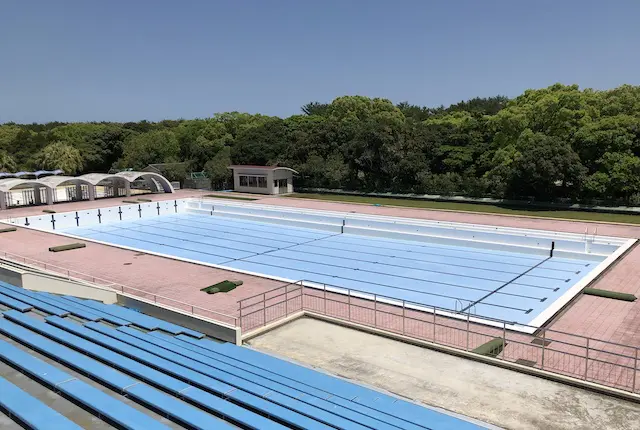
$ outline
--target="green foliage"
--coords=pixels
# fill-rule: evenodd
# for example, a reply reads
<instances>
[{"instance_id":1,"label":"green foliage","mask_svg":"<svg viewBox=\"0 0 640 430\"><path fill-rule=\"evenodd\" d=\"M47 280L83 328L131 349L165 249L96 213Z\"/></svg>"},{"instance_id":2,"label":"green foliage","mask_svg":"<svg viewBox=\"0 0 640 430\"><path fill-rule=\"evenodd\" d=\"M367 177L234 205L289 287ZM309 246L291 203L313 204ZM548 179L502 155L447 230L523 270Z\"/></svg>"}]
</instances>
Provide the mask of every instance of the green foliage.
<instances>
[{"instance_id":1,"label":"green foliage","mask_svg":"<svg viewBox=\"0 0 640 430\"><path fill-rule=\"evenodd\" d=\"M84 160L79 150L72 146L63 142L53 142L45 147L41 152L35 156L35 161L38 168L51 170L56 169L61 169L68 175L72 175L82 170L84 166Z\"/></svg>"},{"instance_id":2,"label":"green foliage","mask_svg":"<svg viewBox=\"0 0 640 430\"><path fill-rule=\"evenodd\" d=\"M167 174L177 180L194 171L206 171L216 189L230 185L229 164L287 165L301 172L296 179L297 186L347 189L384 192L482 196L540 200L571 199L576 201L609 200L629 204L640 202L640 87L628 85L605 91L582 90L575 86L557 84L546 88L528 90L512 100L502 96L470 99L450 106L426 107L403 102L396 105L386 99L357 96L338 97L330 103L312 102L303 106L301 115L282 118L236 112L219 113L204 119L127 123L89 123L7 124L0 126L0 162L4 170L18 170L49 166L59 167L69 172L108 171L111 167L141 169L153 163L187 162Z\"/></svg>"},{"instance_id":3,"label":"green foliage","mask_svg":"<svg viewBox=\"0 0 640 430\"><path fill-rule=\"evenodd\" d=\"M205 164L204 169L212 183L212 189L222 189L227 188L227 185L232 181L232 171L228 168L231 164L231 151L229 147L223 147L216 155Z\"/></svg>"},{"instance_id":4,"label":"green foliage","mask_svg":"<svg viewBox=\"0 0 640 430\"><path fill-rule=\"evenodd\" d=\"M15 172L17 169L17 165L13 157L8 154L5 150L0 150L0 172Z\"/></svg>"},{"instance_id":5,"label":"green foliage","mask_svg":"<svg viewBox=\"0 0 640 430\"><path fill-rule=\"evenodd\" d=\"M145 133L133 135L124 142L123 155L118 165L124 168L142 169L150 164L174 162L179 160L180 148L178 140L173 132L169 130L158 130Z\"/></svg>"}]
</instances>

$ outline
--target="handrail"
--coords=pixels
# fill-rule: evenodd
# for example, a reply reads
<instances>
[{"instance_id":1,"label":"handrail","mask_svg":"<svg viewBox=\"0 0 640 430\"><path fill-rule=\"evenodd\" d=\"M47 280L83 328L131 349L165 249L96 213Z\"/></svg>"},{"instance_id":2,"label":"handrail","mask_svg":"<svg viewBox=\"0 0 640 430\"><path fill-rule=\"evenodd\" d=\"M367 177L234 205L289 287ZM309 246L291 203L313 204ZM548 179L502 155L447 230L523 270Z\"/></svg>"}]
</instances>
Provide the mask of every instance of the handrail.
<instances>
[{"instance_id":1,"label":"handrail","mask_svg":"<svg viewBox=\"0 0 640 430\"><path fill-rule=\"evenodd\" d=\"M264 293L258 294L239 300L240 307L242 307L242 303L273 291L293 285L301 285L301 287L314 288L320 291L326 291L327 287L341 291L327 291L348 296L355 298L361 298L367 300L361 296L373 298L375 295L376 301L387 300L407 309L412 309L413 306L429 311L434 310L437 312L449 314L459 314L459 311L441 307L413 302L367 292L360 290L352 289L324 283L316 282L308 280L300 280L270 290ZM575 338L582 339L585 341L600 342L619 347L635 349L636 347L613 342L607 340L541 327L530 326L526 324L503 320L474 313L473 318L479 318L493 322L499 325L516 326L535 329L535 331L541 330L547 333L552 333L569 336ZM564 342L570 345L579 346L584 346L579 344ZM323 286L322 290L311 285ZM255 306L255 304L251 304L250 306ZM530 336L535 336L531 333Z\"/></svg>"},{"instance_id":2,"label":"handrail","mask_svg":"<svg viewBox=\"0 0 640 430\"><path fill-rule=\"evenodd\" d=\"M157 303L159 299L169 301L191 309L191 314L196 316L195 309L234 321L233 325L237 327L238 317L226 314L213 310L204 308L161 295L112 281L86 274L81 272L44 262L5 251L0 251L5 259L23 264L30 267L31 265L26 261L28 260L35 264L34 269L38 269L37 265L42 266L44 270L49 270L60 275L66 275L67 279L72 280L77 280L92 283L102 287L108 287L126 294L125 288L128 291L133 291L141 293L140 296L144 295L153 297L154 302ZM72 276L72 273L86 277ZM62 269L62 272L51 269ZM22 262L14 260L17 258L22 260ZM102 280L104 283L97 282Z\"/></svg>"}]
</instances>

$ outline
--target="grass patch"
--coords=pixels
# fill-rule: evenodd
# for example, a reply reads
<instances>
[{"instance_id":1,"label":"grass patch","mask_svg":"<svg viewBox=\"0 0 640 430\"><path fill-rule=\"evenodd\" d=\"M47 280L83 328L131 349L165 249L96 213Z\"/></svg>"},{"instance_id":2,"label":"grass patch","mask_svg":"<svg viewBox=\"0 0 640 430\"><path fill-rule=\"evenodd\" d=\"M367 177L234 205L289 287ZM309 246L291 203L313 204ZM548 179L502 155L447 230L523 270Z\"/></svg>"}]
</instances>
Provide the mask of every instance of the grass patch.
<instances>
[{"instance_id":1,"label":"grass patch","mask_svg":"<svg viewBox=\"0 0 640 430\"><path fill-rule=\"evenodd\" d=\"M44 213L48 213L52 214L57 212L55 210L47 209L43 209L42 212Z\"/></svg>"},{"instance_id":2,"label":"grass patch","mask_svg":"<svg viewBox=\"0 0 640 430\"><path fill-rule=\"evenodd\" d=\"M142 198L138 198L137 201L140 202L151 202L154 200Z\"/></svg>"},{"instance_id":3,"label":"grass patch","mask_svg":"<svg viewBox=\"0 0 640 430\"><path fill-rule=\"evenodd\" d=\"M71 250L76 249L83 248L87 247L85 243L72 243L72 244L50 247L49 250L51 252L59 252Z\"/></svg>"},{"instance_id":4,"label":"grass patch","mask_svg":"<svg viewBox=\"0 0 640 430\"><path fill-rule=\"evenodd\" d=\"M495 357L500 354L506 345L501 338L495 338L491 340L473 350L474 353L486 356Z\"/></svg>"},{"instance_id":5,"label":"grass patch","mask_svg":"<svg viewBox=\"0 0 640 430\"><path fill-rule=\"evenodd\" d=\"M214 198L229 199L233 200L254 201L259 199L257 198L246 197L240 196L236 196L228 195L230 196L222 195L216 195L210 194L212 195L205 195L204 197Z\"/></svg>"},{"instance_id":6,"label":"grass patch","mask_svg":"<svg viewBox=\"0 0 640 430\"><path fill-rule=\"evenodd\" d=\"M17 231L17 228L15 227L8 227L4 228L0 228L0 233L4 233L13 232Z\"/></svg>"},{"instance_id":7,"label":"grass patch","mask_svg":"<svg viewBox=\"0 0 640 430\"><path fill-rule=\"evenodd\" d=\"M584 294L608 298L625 301L632 302L638 299L632 294L612 291L593 288L585 288L583 291Z\"/></svg>"},{"instance_id":8,"label":"grass patch","mask_svg":"<svg viewBox=\"0 0 640 430\"><path fill-rule=\"evenodd\" d=\"M385 197L377 197L342 195L294 193L282 197L289 198L312 199L340 202L367 204L383 206L395 206L426 209L459 211L466 212L478 212L492 214L517 215L532 216L546 218L554 218L603 222L610 222L636 224L640 224L640 216L632 214L603 213L586 211L527 208L506 205L465 203L434 201Z\"/></svg>"},{"instance_id":9,"label":"grass patch","mask_svg":"<svg viewBox=\"0 0 640 430\"><path fill-rule=\"evenodd\" d=\"M200 290L209 294L215 294L220 292L225 293L231 291L237 287L243 284L243 281L236 280L232 281L230 280L226 280L202 289Z\"/></svg>"},{"instance_id":10,"label":"grass patch","mask_svg":"<svg viewBox=\"0 0 640 430\"><path fill-rule=\"evenodd\" d=\"M130 204L138 204L139 202L135 200L124 200L121 202L125 203Z\"/></svg>"}]
</instances>

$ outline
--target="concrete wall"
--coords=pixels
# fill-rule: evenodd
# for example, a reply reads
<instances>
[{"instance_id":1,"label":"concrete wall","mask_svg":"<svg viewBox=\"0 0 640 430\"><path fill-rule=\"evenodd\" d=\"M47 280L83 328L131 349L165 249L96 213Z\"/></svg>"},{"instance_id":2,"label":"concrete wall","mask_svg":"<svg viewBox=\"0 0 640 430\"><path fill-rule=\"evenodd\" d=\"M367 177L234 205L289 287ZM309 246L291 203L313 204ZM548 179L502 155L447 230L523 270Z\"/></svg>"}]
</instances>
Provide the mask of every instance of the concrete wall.
<instances>
[{"instance_id":1,"label":"concrete wall","mask_svg":"<svg viewBox=\"0 0 640 430\"><path fill-rule=\"evenodd\" d=\"M17 286L22 287L22 276L24 272L16 268L2 264L0 264L0 281L1 281Z\"/></svg>"},{"instance_id":2,"label":"concrete wall","mask_svg":"<svg viewBox=\"0 0 640 430\"><path fill-rule=\"evenodd\" d=\"M100 301L109 304L117 303L117 295L115 291L101 288L95 286L82 284L82 283L37 273L26 272L22 276L22 287L29 290L36 291L42 291L60 295L69 295L84 299L90 299Z\"/></svg>"},{"instance_id":3,"label":"concrete wall","mask_svg":"<svg viewBox=\"0 0 640 430\"><path fill-rule=\"evenodd\" d=\"M217 339L241 345L242 341L240 328L200 317L197 317L179 310L169 309L164 307L147 301L147 300L129 295L119 293L117 298L118 304L128 307L157 318L200 332Z\"/></svg>"}]
</instances>

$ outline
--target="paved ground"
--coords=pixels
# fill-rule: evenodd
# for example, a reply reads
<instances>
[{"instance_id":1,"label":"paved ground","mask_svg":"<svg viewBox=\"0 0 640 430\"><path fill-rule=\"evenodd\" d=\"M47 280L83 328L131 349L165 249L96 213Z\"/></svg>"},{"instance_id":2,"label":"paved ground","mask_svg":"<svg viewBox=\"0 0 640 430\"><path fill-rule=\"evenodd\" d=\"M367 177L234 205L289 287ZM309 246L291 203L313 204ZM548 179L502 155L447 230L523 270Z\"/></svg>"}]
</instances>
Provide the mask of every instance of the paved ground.
<instances>
[{"instance_id":1,"label":"paved ground","mask_svg":"<svg viewBox=\"0 0 640 430\"><path fill-rule=\"evenodd\" d=\"M250 341L250 345L265 352L290 358L344 377L406 396L432 406L438 407L510 429L554 429L589 430L602 429L613 430L640 429L640 405L628 402L477 362L452 356L304 317Z\"/></svg>"}]
</instances>

